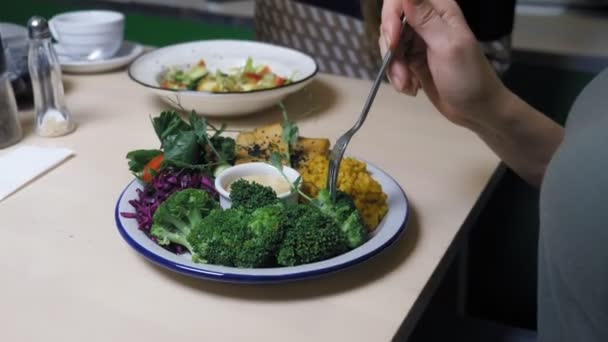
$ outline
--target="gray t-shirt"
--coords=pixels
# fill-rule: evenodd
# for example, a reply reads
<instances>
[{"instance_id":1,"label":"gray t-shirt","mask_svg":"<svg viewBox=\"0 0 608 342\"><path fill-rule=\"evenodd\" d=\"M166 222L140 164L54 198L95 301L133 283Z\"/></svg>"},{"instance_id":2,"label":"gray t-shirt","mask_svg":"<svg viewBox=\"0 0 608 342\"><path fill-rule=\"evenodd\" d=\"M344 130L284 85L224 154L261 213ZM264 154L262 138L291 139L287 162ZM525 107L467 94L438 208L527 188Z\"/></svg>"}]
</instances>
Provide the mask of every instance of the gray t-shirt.
<instances>
[{"instance_id":1,"label":"gray t-shirt","mask_svg":"<svg viewBox=\"0 0 608 342\"><path fill-rule=\"evenodd\" d=\"M608 69L593 80L576 100L566 124L565 138L547 169L541 191L540 216L541 222L539 248L538 342L566 341L571 342L608 342Z\"/></svg>"}]
</instances>

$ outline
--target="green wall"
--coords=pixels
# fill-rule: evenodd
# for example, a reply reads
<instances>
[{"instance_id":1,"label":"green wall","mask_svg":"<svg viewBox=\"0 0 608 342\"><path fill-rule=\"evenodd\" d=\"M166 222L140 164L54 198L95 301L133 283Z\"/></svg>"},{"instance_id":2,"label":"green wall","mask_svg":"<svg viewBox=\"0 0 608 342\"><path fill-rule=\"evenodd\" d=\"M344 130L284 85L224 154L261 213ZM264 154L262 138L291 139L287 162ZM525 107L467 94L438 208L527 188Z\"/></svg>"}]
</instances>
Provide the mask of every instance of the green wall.
<instances>
[{"instance_id":1,"label":"green wall","mask_svg":"<svg viewBox=\"0 0 608 342\"><path fill-rule=\"evenodd\" d=\"M249 25L238 25L227 23L218 23L218 19L197 18L193 15L186 13L177 16L178 12L165 14L158 10L151 10L136 6L112 5L112 8L118 8L126 14L126 26L125 39L149 45L162 46L186 41L208 39L254 39L254 30ZM20 0L11 2L0 13L0 22L11 22L25 26L29 17L39 15L49 18L58 13L71 10L102 8L107 6L100 6L93 2L86 1L70 2L63 1Z\"/></svg>"}]
</instances>

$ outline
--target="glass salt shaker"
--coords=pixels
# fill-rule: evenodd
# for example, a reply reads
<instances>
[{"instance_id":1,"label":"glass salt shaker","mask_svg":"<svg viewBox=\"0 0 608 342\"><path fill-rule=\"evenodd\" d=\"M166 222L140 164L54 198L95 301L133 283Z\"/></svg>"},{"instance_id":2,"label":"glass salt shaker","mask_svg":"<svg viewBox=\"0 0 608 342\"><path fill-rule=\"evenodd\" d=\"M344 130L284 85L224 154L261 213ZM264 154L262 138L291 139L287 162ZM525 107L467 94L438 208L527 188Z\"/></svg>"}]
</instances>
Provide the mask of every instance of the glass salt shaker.
<instances>
[{"instance_id":1,"label":"glass salt shaker","mask_svg":"<svg viewBox=\"0 0 608 342\"><path fill-rule=\"evenodd\" d=\"M7 70L7 63L1 37L0 38L0 149L7 147L16 143L22 138L22 129L19 120L17 106L15 97L10 80L9 74Z\"/></svg>"},{"instance_id":2,"label":"glass salt shaker","mask_svg":"<svg viewBox=\"0 0 608 342\"><path fill-rule=\"evenodd\" d=\"M73 131L76 127L65 104L64 91L61 74L61 69L58 58L51 41L51 35L47 21L41 17L35 16L30 19L28 23L29 46L28 57L28 66L32 82L34 96L35 116L35 132L39 135L45 137L55 137L64 135Z\"/></svg>"}]
</instances>

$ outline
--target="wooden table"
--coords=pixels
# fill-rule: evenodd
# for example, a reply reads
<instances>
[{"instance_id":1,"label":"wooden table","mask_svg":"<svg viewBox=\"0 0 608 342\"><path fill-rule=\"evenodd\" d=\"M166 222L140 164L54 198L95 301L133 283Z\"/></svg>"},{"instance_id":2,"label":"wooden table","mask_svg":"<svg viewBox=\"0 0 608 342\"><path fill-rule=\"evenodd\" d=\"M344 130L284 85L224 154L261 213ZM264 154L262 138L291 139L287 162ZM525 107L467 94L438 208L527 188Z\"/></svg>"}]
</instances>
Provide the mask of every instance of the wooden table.
<instances>
[{"instance_id":1,"label":"wooden table","mask_svg":"<svg viewBox=\"0 0 608 342\"><path fill-rule=\"evenodd\" d=\"M405 234L388 250L361 265L323 278L280 285L234 285L193 279L164 270L143 259L122 240L115 227L113 212L118 195L131 178L124 155L131 149L155 147L157 143L149 118L159 113L166 106L130 80L124 71L109 74L65 77L68 104L79 127L75 132L62 138L46 139L33 135L31 113L24 113L25 138L19 145L59 146L74 149L76 156L0 203L2 241L0 251L0 341L237 341L386 341L391 339L405 320L417 316L423 308L420 297L498 164L498 159L474 134L451 124L438 114L424 95L412 98L399 94L387 86L382 86L366 124L350 144L348 152L375 164L389 173L401 184L410 199L412 214ZM298 119L302 135L335 138L355 121L370 87L370 82L320 74L310 87L288 98L287 107L294 119ZM228 122L230 128L241 129L279 120L279 111L271 110L265 114Z\"/></svg>"}]
</instances>

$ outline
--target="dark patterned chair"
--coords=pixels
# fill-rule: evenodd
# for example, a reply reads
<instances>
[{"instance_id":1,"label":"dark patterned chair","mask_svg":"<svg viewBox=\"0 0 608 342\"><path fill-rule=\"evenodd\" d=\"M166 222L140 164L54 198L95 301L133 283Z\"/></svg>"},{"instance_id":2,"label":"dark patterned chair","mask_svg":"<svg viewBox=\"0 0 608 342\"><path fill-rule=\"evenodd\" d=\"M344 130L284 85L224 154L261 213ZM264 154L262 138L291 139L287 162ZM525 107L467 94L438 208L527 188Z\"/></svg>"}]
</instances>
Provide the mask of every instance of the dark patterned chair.
<instances>
[{"instance_id":1,"label":"dark patterned chair","mask_svg":"<svg viewBox=\"0 0 608 342\"><path fill-rule=\"evenodd\" d=\"M256 0L255 9L255 24L256 38L260 41L293 48L300 50L314 57L318 64L321 72L363 79L373 79L380 66L381 59L377 45L377 38L367 29L362 19L332 11L327 9L291 0Z\"/></svg>"}]
</instances>

